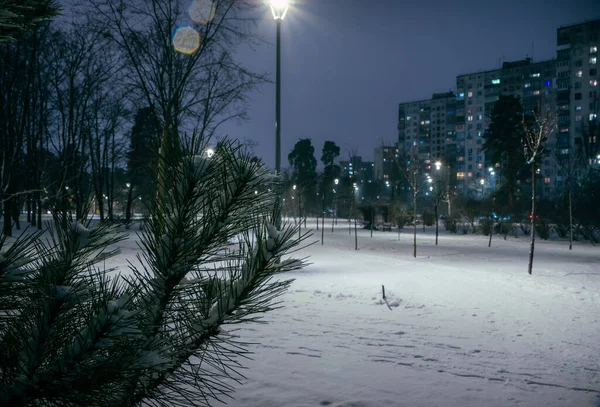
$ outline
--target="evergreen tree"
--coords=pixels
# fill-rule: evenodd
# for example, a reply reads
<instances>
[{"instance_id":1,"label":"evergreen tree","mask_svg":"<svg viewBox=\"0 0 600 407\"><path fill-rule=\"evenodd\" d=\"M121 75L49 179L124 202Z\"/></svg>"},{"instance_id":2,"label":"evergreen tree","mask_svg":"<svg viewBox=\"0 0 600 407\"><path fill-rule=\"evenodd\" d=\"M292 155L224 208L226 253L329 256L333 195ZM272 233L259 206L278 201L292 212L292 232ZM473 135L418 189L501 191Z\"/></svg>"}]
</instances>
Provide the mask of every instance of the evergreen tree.
<instances>
[{"instance_id":1,"label":"evergreen tree","mask_svg":"<svg viewBox=\"0 0 600 407\"><path fill-rule=\"evenodd\" d=\"M56 16L61 11L57 1L49 0L0 0L0 43L14 39L20 35L23 31L30 30L36 26Z\"/></svg>"},{"instance_id":2,"label":"evergreen tree","mask_svg":"<svg viewBox=\"0 0 600 407\"><path fill-rule=\"evenodd\" d=\"M128 195L126 213L126 223L129 223L132 203L135 199L142 198L142 203L149 202L154 193L154 188L152 174L152 168L155 167L158 160L158 141L160 137L161 128L159 120L150 107L145 107L138 110L135 116L133 126L130 135L130 145L127 154L127 169Z\"/></svg>"},{"instance_id":3,"label":"evergreen tree","mask_svg":"<svg viewBox=\"0 0 600 407\"><path fill-rule=\"evenodd\" d=\"M525 168L525 160L523 150L522 141L524 134L523 121L523 108L518 97L501 95L492 110L490 126L483 136L485 141L483 149L493 163L501 163L500 174L502 182L500 189L504 189L508 199L508 204L511 215L516 213L516 198L522 173Z\"/></svg>"},{"instance_id":4,"label":"evergreen tree","mask_svg":"<svg viewBox=\"0 0 600 407\"><path fill-rule=\"evenodd\" d=\"M317 163L314 154L315 150L310 139L300 139L295 145L293 150L289 153L288 157L289 163L293 169L291 180L293 184L297 185L298 196L301 200L304 207L313 207L316 203L316 187L318 178L316 169Z\"/></svg>"},{"instance_id":5,"label":"evergreen tree","mask_svg":"<svg viewBox=\"0 0 600 407\"><path fill-rule=\"evenodd\" d=\"M321 162L323 163L324 167L323 177L326 184L331 184L332 180L340 176L340 167L334 164L335 160L340 154L340 147L336 145L336 143L332 141L325 141L322 151Z\"/></svg>"},{"instance_id":6,"label":"evergreen tree","mask_svg":"<svg viewBox=\"0 0 600 407\"><path fill-rule=\"evenodd\" d=\"M314 156L315 150L310 139L300 139L295 145L293 150L289 153L288 160L293 169L292 181L299 185L303 189L316 184L317 176L316 168L317 162Z\"/></svg>"},{"instance_id":7,"label":"evergreen tree","mask_svg":"<svg viewBox=\"0 0 600 407\"><path fill-rule=\"evenodd\" d=\"M203 406L232 392L230 381L240 366L238 357L246 353L242 344L225 330L224 326L257 320L262 313L273 309L273 300L287 289L292 280L272 279L277 274L302 267L303 261L283 257L305 237L295 238L297 230L286 222L277 231L276 180L268 170L226 142L220 143L212 157L203 155L205 144L195 138L181 144L184 148L165 157L169 170L156 179L165 181L165 202L152 206L139 244L138 265L131 263L131 273L122 277L100 267L104 261L117 253L114 245L126 238L113 226L103 223L95 227L88 222L80 223L59 211L53 211L55 228L49 241L41 238L41 234L24 235L6 248L0 237L0 405L13 406L41 405L62 406L131 406L136 405Z\"/></svg>"}]
</instances>

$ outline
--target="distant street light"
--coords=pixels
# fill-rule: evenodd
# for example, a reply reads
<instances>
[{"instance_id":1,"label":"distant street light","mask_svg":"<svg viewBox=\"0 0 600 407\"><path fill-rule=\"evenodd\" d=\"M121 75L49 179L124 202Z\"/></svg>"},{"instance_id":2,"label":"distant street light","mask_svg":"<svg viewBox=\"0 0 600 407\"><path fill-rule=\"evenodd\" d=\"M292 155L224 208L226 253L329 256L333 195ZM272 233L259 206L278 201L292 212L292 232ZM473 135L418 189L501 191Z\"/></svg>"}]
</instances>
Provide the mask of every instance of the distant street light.
<instances>
[{"instance_id":1,"label":"distant street light","mask_svg":"<svg viewBox=\"0 0 600 407\"><path fill-rule=\"evenodd\" d=\"M332 234L334 230L334 224L338 225L337 224L337 192L336 190L339 183L339 179L335 178L337 179L334 179L334 185L337 187L333 189L334 198L333 205L333 210L332 229Z\"/></svg>"}]
</instances>

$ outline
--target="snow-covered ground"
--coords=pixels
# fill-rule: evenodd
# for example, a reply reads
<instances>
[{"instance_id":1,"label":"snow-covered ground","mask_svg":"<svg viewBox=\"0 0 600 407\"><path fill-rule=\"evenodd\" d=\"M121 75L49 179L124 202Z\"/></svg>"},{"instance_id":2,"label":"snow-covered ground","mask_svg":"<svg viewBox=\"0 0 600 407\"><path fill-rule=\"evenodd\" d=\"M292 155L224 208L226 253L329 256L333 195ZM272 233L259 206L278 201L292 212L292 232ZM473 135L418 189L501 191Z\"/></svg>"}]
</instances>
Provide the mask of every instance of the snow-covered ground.
<instances>
[{"instance_id":1,"label":"snow-covered ground","mask_svg":"<svg viewBox=\"0 0 600 407\"><path fill-rule=\"evenodd\" d=\"M281 299L284 307L265 316L266 324L248 324L237 332L245 340L252 342L253 360L244 362L246 378L227 405L237 407L324 406L351 407L425 406L599 406L600 380L600 248L577 242L571 252L565 242L537 241L533 277L527 274L528 238L495 238L490 249L484 236L441 235L439 245L435 247L433 232L419 230L417 259L412 258L412 235L406 229L399 240L394 232L375 232L371 239L367 230L359 230L359 251L354 251L354 238L341 221L334 234L326 224L325 245L318 243L303 250L300 254L310 256L311 266L286 276L297 279ZM124 242L124 252L115 264L132 257L134 242ZM387 302L382 301L381 285L385 285ZM315 231L313 240L320 239L321 231Z\"/></svg>"}]
</instances>

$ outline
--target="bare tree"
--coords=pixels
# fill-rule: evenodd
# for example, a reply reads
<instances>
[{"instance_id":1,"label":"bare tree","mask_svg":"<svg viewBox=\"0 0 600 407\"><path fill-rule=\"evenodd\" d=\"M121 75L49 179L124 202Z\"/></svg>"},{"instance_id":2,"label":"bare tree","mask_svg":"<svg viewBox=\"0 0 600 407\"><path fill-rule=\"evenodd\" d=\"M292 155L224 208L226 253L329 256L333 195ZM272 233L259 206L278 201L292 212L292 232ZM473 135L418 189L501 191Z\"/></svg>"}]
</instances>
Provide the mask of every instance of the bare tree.
<instances>
[{"instance_id":1,"label":"bare tree","mask_svg":"<svg viewBox=\"0 0 600 407\"><path fill-rule=\"evenodd\" d=\"M424 178L422 172L422 164L418 157L415 154L415 145L413 144L410 151L410 158L405 156L396 159L396 164L398 168L404 175L412 191L413 203L413 257L416 258L417 252L417 241L416 237L417 227L417 197L423 185Z\"/></svg>"},{"instance_id":2,"label":"bare tree","mask_svg":"<svg viewBox=\"0 0 600 407\"><path fill-rule=\"evenodd\" d=\"M84 219L89 209L87 203L92 191L89 177L91 168L94 173L102 166L95 155L90 156L95 143L93 135L97 132L105 112L112 107L105 106L106 94L111 93L116 97L113 80L118 69L118 65L108 42L98 32L91 30L84 24L75 23L69 29L53 32L46 56L46 60L50 73L50 81L53 91L51 97L51 118L50 129L55 135L50 141L53 149L58 155L62 171L56 191L56 199L61 202L64 211L70 211L70 202L74 202L76 219ZM103 205L102 195L97 203Z\"/></svg>"},{"instance_id":3,"label":"bare tree","mask_svg":"<svg viewBox=\"0 0 600 407\"><path fill-rule=\"evenodd\" d=\"M572 250L574 228L573 223L572 197L573 193L573 180L576 180L584 161L584 156L580 150L567 149L566 154L561 151L561 149L555 148L555 152L554 157L557 164L561 170L562 175L566 180L565 184L567 195L566 193L568 211L569 225L569 250Z\"/></svg>"},{"instance_id":4,"label":"bare tree","mask_svg":"<svg viewBox=\"0 0 600 407\"><path fill-rule=\"evenodd\" d=\"M106 26L104 34L116 44L126 57L128 64L128 84L134 94L153 110L161 123L162 133L156 135L159 148L158 173L162 175L165 171L164 157L171 151L179 149L176 135L184 125L196 128L203 140L213 136L221 123L232 119L245 117L246 92L267 80L265 76L252 73L238 64L232 56L232 51L239 42L252 40L248 29L253 23L247 10L257 6L248 0L219 0L207 3L203 15L191 12L187 2L167 0L92 0L92 5L100 23ZM182 21L190 21L187 34L198 46L191 49L176 49L173 42ZM162 183L158 181L157 204L162 203L164 192L161 188Z\"/></svg>"},{"instance_id":5,"label":"bare tree","mask_svg":"<svg viewBox=\"0 0 600 407\"><path fill-rule=\"evenodd\" d=\"M534 255L535 243L535 225L536 215L535 211L536 195L536 159L544 153L549 135L553 132L556 125L557 118L556 114L547 108L541 117L533 111L532 120L527 120L524 114L522 122L524 130L522 141L524 154L527 164L531 165L531 188L532 192L531 199L531 211L530 216L531 220L529 261L528 264L528 272L531 276Z\"/></svg>"},{"instance_id":6,"label":"bare tree","mask_svg":"<svg viewBox=\"0 0 600 407\"><path fill-rule=\"evenodd\" d=\"M94 96L90 110L91 114L88 133L89 139L90 174L95 200L99 204L100 218L105 219L105 200L107 204L107 213L109 220L114 221L113 209L115 198L115 190L119 189L115 184L115 177L118 162L124 155L124 146L122 138L118 135L123 126L123 120L126 116L126 110L122 100L123 95L111 89L105 89ZM128 202L132 201L130 196Z\"/></svg>"},{"instance_id":7,"label":"bare tree","mask_svg":"<svg viewBox=\"0 0 600 407\"><path fill-rule=\"evenodd\" d=\"M431 193L434 210L436 234L435 240L435 244L438 245L439 227L439 207L441 203L446 201L449 202L449 168L442 169L442 164L436 161L436 176L432 178ZM450 209L450 204L448 204L448 205Z\"/></svg>"}]
</instances>

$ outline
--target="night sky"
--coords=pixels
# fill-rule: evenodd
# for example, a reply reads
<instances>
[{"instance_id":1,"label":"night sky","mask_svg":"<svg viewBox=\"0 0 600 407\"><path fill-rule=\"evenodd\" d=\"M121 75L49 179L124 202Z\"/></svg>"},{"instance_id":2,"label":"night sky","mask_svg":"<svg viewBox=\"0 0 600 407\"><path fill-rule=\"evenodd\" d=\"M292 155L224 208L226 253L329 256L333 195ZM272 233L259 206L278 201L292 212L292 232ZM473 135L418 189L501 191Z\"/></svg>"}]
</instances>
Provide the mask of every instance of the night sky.
<instances>
[{"instance_id":1,"label":"night sky","mask_svg":"<svg viewBox=\"0 0 600 407\"><path fill-rule=\"evenodd\" d=\"M383 143L394 143L397 138L397 103L430 98L432 93L454 90L456 75L499 68L502 60L518 60L533 55L534 62L556 57L556 29L560 26L573 24L600 17L600 4L591 0L554 1L550 0L457 1L355 0L296 0L282 24L282 168L288 168L287 155L299 138L311 138L319 161L324 140L333 140L341 147L343 160L355 149L366 160L373 159L373 149ZM274 166L275 78L275 23L266 5L264 15L255 33L267 42L253 49L243 47L236 58L252 70L269 73L274 82L251 94L250 120L239 125L230 123L220 129L231 137L253 139L259 144L254 152L270 166Z\"/></svg>"}]
</instances>

